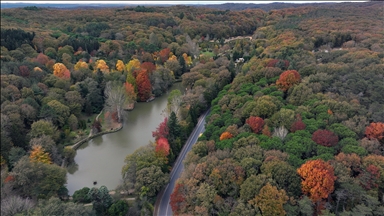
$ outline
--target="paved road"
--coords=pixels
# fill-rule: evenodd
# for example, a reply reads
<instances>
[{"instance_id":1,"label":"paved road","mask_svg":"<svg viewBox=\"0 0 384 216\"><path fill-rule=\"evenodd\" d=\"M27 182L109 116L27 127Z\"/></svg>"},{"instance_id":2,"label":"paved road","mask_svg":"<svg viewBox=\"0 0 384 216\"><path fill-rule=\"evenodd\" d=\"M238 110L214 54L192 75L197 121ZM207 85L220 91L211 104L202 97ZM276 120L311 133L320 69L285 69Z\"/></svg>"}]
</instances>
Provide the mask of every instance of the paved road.
<instances>
[{"instance_id":1,"label":"paved road","mask_svg":"<svg viewBox=\"0 0 384 216\"><path fill-rule=\"evenodd\" d=\"M156 216L168 216L173 215L171 207L169 204L170 200L170 196L173 191L175 184L176 180L180 177L180 175L184 168L182 161L183 161L186 155L191 149L196 142L200 134L200 133L204 132L205 128L205 119L209 112L209 109L200 117L198 122L195 128L188 139L177 159L177 160L170 174L170 181L166 187L160 195L160 200L156 204L154 214Z\"/></svg>"}]
</instances>

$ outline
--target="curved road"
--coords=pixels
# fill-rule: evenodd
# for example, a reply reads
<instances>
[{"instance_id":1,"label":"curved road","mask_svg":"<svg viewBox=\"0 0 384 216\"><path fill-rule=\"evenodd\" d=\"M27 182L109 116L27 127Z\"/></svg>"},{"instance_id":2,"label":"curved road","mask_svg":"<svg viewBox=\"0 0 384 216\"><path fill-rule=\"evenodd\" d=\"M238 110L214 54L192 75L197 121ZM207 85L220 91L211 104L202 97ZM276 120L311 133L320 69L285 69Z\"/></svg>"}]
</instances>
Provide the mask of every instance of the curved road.
<instances>
[{"instance_id":1,"label":"curved road","mask_svg":"<svg viewBox=\"0 0 384 216\"><path fill-rule=\"evenodd\" d=\"M210 110L208 110L201 116L200 116L197 124L195 128L192 132L178 157L170 174L170 181L167 185L165 189L159 194L158 199L155 205L154 214L156 216L168 216L173 215L171 207L169 204L170 200L170 196L173 191L175 184L176 180L180 177L180 175L184 168L183 161L186 155L191 149L196 142L200 134L200 133L204 132L205 128L205 119L208 114Z\"/></svg>"}]
</instances>

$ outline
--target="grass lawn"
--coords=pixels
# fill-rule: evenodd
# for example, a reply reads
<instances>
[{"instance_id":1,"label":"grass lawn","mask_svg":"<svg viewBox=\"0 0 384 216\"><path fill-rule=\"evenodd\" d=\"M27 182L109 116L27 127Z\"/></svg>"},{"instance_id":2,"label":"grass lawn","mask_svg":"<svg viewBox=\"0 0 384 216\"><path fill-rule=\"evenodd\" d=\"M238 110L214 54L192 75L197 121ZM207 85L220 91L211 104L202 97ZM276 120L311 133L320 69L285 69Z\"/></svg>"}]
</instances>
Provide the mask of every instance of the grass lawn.
<instances>
[{"instance_id":1,"label":"grass lawn","mask_svg":"<svg viewBox=\"0 0 384 216\"><path fill-rule=\"evenodd\" d=\"M210 57L214 57L216 55L212 52L206 51L207 52L203 52L200 54L206 55Z\"/></svg>"}]
</instances>

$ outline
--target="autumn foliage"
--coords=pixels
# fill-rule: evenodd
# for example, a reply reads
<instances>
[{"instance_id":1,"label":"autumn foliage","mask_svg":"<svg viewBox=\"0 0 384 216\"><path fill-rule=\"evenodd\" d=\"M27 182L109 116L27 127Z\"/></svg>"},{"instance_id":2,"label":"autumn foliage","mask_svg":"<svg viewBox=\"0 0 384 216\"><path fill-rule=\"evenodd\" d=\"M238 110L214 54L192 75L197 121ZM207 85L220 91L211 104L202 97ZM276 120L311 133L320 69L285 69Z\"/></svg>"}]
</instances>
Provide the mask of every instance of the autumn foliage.
<instances>
[{"instance_id":1,"label":"autumn foliage","mask_svg":"<svg viewBox=\"0 0 384 216\"><path fill-rule=\"evenodd\" d=\"M48 56L44 55L43 53L39 53L35 59L35 61L41 64L41 65L45 65L49 60Z\"/></svg>"},{"instance_id":2,"label":"autumn foliage","mask_svg":"<svg viewBox=\"0 0 384 216\"><path fill-rule=\"evenodd\" d=\"M30 71L27 66L21 65L23 66L19 66L20 75L24 77L28 77L30 75Z\"/></svg>"},{"instance_id":3,"label":"autumn foliage","mask_svg":"<svg viewBox=\"0 0 384 216\"><path fill-rule=\"evenodd\" d=\"M306 127L306 125L302 122L301 118L300 118L291 125L290 131L293 132L300 130L304 130Z\"/></svg>"},{"instance_id":4,"label":"autumn foliage","mask_svg":"<svg viewBox=\"0 0 384 216\"><path fill-rule=\"evenodd\" d=\"M358 177L363 188L367 189L365 190L370 190L374 188L378 187L378 181L380 177L380 169L373 165L369 165Z\"/></svg>"},{"instance_id":5,"label":"autumn foliage","mask_svg":"<svg viewBox=\"0 0 384 216\"><path fill-rule=\"evenodd\" d=\"M127 82L124 83L125 91L126 95L128 99L128 102L131 102L136 101L137 97L137 94L136 93L133 85Z\"/></svg>"},{"instance_id":6,"label":"autumn foliage","mask_svg":"<svg viewBox=\"0 0 384 216\"><path fill-rule=\"evenodd\" d=\"M97 69L93 72L97 72L98 69L104 73L109 73L109 68L105 61L101 59L97 60L96 64L96 68L94 69Z\"/></svg>"},{"instance_id":7,"label":"autumn foliage","mask_svg":"<svg viewBox=\"0 0 384 216\"><path fill-rule=\"evenodd\" d=\"M233 136L231 133L227 132L223 132L220 137L220 140L224 140L232 138Z\"/></svg>"},{"instance_id":8,"label":"autumn foliage","mask_svg":"<svg viewBox=\"0 0 384 216\"><path fill-rule=\"evenodd\" d=\"M271 60L267 63L266 67L279 67L283 66L283 68L288 68L289 66L289 61L285 60L273 59Z\"/></svg>"},{"instance_id":9,"label":"autumn foliage","mask_svg":"<svg viewBox=\"0 0 384 216\"><path fill-rule=\"evenodd\" d=\"M320 145L329 147L334 146L338 143L339 140L337 135L332 132L331 131L318 129L318 130L313 133L312 138L313 141Z\"/></svg>"},{"instance_id":10,"label":"autumn foliage","mask_svg":"<svg viewBox=\"0 0 384 216\"><path fill-rule=\"evenodd\" d=\"M7 176L4 180L4 184L5 183L11 182L15 180L15 177L11 175Z\"/></svg>"},{"instance_id":11,"label":"autumn foliage","mask_svg":"<svg viewBox=\"0 0 384 216\"><path fill-rule=\"evenodd\" d=\"M124 61L118 60L116 64L116 70L120 72L123 72L125 68L125 66L123 62Z\"/></svg>"},{"instance_id":12,"label":"autumn foliage","mask_svg":"<svg viewBox=\"0 0 384 216\"><path fill-rule=\"evenodd\" d=\"M156 71L156 66L151 62L143 62L140 67L141 67L141 68L146 70L148 74L151 74L155 69Z\"/></svg>"},{"instance_id":13,"label":"autumn foliage","mask_svg":"<svg viewBox=\"0 0 384 216\"><path fill-rule=\"evenodd\" d=\"M80 70L78 69L84 68L84 69L88 68L88 64L85 62L81 60L80 60L74 65L74 69L76 70Z\"/></svg>"},{"instance_id":14,"label":"autumn foliage","mask_svg":"<svg viewBox=\"0 0 384 216\"><path fill-rule=\"evenodd\" d=\"M255 199L257 206L261 209L262 215L272 215L277 216L281 215L282 216L286 215L286 213L283 207L284 204L288 201L288 197L283 189L282 190L278 190L276 186L273 186L269 183L267 183L260 191L258 195L257 195Z\"/></svg>"},{"instance_id":15,"label":"autumn foliage","mask_svg":"<svg viewBox=\"0 0 384 216\"><path fill-rule=\"evenodd\" d=\"M384 139L384 123L380 122L374 123L373 121L373 123L366 127L365 134L368 138L373 139L375 138L376 139L380 141L383 141Z\"/></svg>"},{"instance_id":16,"label":"autumn foliage","mask_svg":"<svg viewBox=\"0 0 384 216\"><path fill-rule=\"evenodd\" d=\"M145 101L150 98L152 92L152 88L148 75L145 70L143 70L137 75L136 80L136 81L138 92L138 97L140 101Z\"/></svg>"},{"instance_id":17,"label":"autumn foliage","mask_svg":"<svg viewBox=\"0 0 384 216\"><path fill-rule=\"evenodd\" d=\"M167 137L169 133L169 129L167 125L168 121L168 117L164 118L163 123L162 121L156 129L157 130L152 132L152 136L157 140L161 138L165 138Z\"/></svg>"},{"instance_id":18,"label":"autumn foliage","mask_svg":"<svg viewBox=\"0 0 384 216\"><path fill-rule=\"evenodd\" d=\"M334 191L334 184L336 177L334 174L334 170L332 166L328 162L324 162L323 160L320 159L316 160L312 160L308 161L300 167L297 171L300 176L301 176L302 180L302 189L303 193L308 195L313 202L317 202L328 197L328 195Z\"/></svg>"},{"instance_id":19,"label":"autumn foliage","mask_svg":"<svg viewBox=\"0 0 384 216\"><path fill-rule=\"evenodd\" d=\"M269 129L268 125L265 125L262 131L262 134L267 136L270 137L271 137L271 133Z\"/></svg>"},{"instance_id":20,"label":"autumn foliage","mask_svg":"<svg viewBox=\"0 0 384 216\"><path fill-rule=\"evenodd\" d=\"M126 66L126 70L129 72L133 72L133 70L140 68L140 64L141 64L139 60L137 59L133 59L127 63Z\"/></svg>"},{"instance_id":21,"label":"autumn foliage","mask_svg":"<svg viewBox=\"0 0 384 216\"><path fill-rule=\"evenodd\" d=\"M259 117L252 116L250 117L246 120L246 124L248 124L251 128L254 133L258 133L262 130L264 125L264 121L263 119Z\"/></svg>"},{"instance_id":22,"label":"autumn foliage","mask_svg":"<svg viewBox=\"0 0 384 216\"><path fill-rule=\"evenodd\" d=\"M39 162L48 164L52 164L51 159L48 153L44 152L44 149L39 145L34 145L32 148L29 158L30 158L31 162Z\"/></svg>"},{"instance_id":23,"label":"autumn foliage","mask_svg":"<svg viewBox=\"0 0 384 216\"><path fill-rule=\"evenodd\" d=\"M53 74L58 77L61 78L65 79L69 79L70 77L70 72L64 64L60 63L55 63L53 66Z\"/></svg>"},{"instance_id":24,"label":"autumn foliage","mask_svg":"<svg viewBox=\"0 0 384 216\"><path fill-rule=\"evenodd\" d=\"M156 153L162 156L166 156L165 157L169 155L170 151L170 147L169 143L167 139L163 137L159 138L156 142L156 150L155 148Z\"/></svg>"},{"instance_id":25,"label":"autumn foliage","mask_svg":"<svg viewBox=\"0 0 384 216\"><path fill-rule=\"evenodd\" d=\"M300 83L301 78L299 73L295 70L287 70L282 73L276 83L277 86L284 91L286 91L294 85Z\"/></svg>"},{"instance_id":26,"label":"autumn foliage","mask_svg":"<svg viewBox=\"0 0 384 216\"><path fill-rule=\"evenodd\" d=\"M184 184L178 183L177 183L170 197L170 204L173 212L176 216L185 205L184 200L185 202L184 188Z\"/></svg>"},{"instance_id":27,"label":"autumn foliage","mask_svg":"<svg viewBox=\"0 0 384 216\"><path fill-rule=\"evenodd\" d=\"M159 56L162 62L163 63L168 60L169 56L170 50L169 48L166 48L164 49L159 52Z\"/></svg>"}]
</instances>

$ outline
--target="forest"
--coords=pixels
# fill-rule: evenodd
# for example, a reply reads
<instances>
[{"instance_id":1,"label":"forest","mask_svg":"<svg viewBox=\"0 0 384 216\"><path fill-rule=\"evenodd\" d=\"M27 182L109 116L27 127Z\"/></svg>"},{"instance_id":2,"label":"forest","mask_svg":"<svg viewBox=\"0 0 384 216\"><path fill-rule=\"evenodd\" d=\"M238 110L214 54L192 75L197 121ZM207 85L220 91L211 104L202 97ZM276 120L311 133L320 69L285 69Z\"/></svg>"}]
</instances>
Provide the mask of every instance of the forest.
<instances>
[{"instance_id":1,"label":"forest","mask_svg":"<svg viewBox=\"0 0 384 216\"><path fill-rule=\"evenodd\" d=\"M184 160L184 170L171 195L171 206L174 215L384 215L384 27L383 4L379 2L364 3L308 4L298 7L260 9L228 10L187 6L99 8L62 9L35 7L1 9L1 215L152 215L157 196L168 182L172 166L201 114L210 108L210 113L206 119L205 131ZM105 186L77 190L70 199L66 186L66 166L74 163L76 151L70 146L91 134L105 131L110 122L123 123L126 106L163 95L174 82L181 82L187 93L183 94L177 89L168 96L167 117L151 135L156 140L127 156L121 170L123 183L116 188L117 195L111 196ZM132 191L136 201L128 203L120 197L119 191Z\"/></svg>"}]
</instances>

